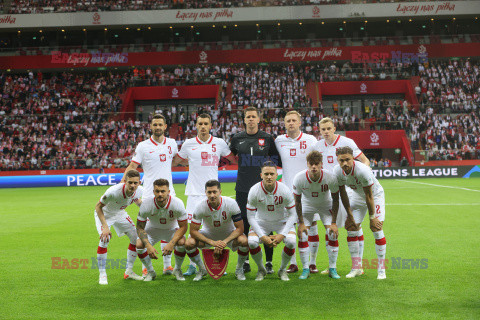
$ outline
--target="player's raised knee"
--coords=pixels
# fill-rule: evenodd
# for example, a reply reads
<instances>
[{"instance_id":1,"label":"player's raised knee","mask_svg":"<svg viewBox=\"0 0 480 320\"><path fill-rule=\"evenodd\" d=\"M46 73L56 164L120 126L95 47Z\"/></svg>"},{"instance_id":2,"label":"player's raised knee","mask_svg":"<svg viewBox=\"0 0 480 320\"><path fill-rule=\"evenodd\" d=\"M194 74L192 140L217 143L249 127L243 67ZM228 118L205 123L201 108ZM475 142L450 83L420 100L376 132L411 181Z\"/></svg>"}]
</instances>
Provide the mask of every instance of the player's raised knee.
<instances>
[{"instance_id":1,"label":"player's raised knee","mask_svg":"<svg viewBox=\"0 0 480 320\"><path fill-rule=\"evenodd\" d=\"M194 238L191 237L189 238L185 241L185 246L186 250L194 250L192 249L196 248L196 242Z\"/></svg>"},{"instance_id":2,"label":"player's raised knee","mask_svg":"<svg viewBox=\"0 0 480 320\"><path fill-rule=\"evenodd\" d=\"M140 239L137 239L136 242L136 248L139 249L144 249L145 247L143 243Z\"/></svg>"},{"instance_id":3,"label":"player's raised knee","mask_svg":"<svg viewBox=\"0 0 480 320\"><path fill-rule=\"evenodd\" d=\"M255 249L256 248L259 246L259 237L256 235L249 235L248 238L248 245L251 249Z\"/></svg>"},{"instance_id":4,"label":"player's raised knee","mask_svg":"<svg viewBox=\"0 0 480 320\"><path fill-rule=\"evenodd\" d=\"M186 242L186 241L185 237L182 237L179 241L178 239L177 245L180 246L185 246Z\"/></svg>"},{"instance_id":5,"label":"player's raised knee","mask_svg":"<svg viewBox=\"0 0 480 320\"><path fill-rule=\"evenodd\" d=\"M237 241L238 245L244 247L248 246L248 238L244 235L240 235L237 239Z\"/></svg>"},{"instance_id":6,"label":"player's raised knee","mask_svg":"<svg viewBox=\"0 0 480 320\"><path fill-rule=\"evenodd\" d=\"M294 234L287 234L287 235L284 240L285 244L286 247L290 249L294 249L296 244L296 235Z\"/></svg>"}]
</instances>

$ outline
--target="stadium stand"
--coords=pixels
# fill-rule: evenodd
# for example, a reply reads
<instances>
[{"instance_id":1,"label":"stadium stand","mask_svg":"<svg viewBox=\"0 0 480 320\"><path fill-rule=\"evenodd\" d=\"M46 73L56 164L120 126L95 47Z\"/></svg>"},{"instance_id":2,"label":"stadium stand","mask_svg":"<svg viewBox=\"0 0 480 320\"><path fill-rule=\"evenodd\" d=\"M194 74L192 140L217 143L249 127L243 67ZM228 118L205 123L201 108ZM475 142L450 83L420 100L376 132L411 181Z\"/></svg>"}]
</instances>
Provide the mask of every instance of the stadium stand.
<instances>
[{"instance_id":1,"label":"stadium stand","mask_svg":"<svg viewBox=\"0 0 480 320\"><path fill-rule=\"evenodd\" d=\"M349 68L322 64L314 65L226 66L178 67L172 70L148 68L141 71L97 73L60 73L47 76L40 73L4 74L0 76L2 95L0 106L1 131L0 158L0 170L16 170L125 167L132 154L134 146L148 136L148 119L114 121L114 116L120 111L122 95L129 85L135 85L137 81L150 81L160 86L164 78L185 84L205 83L213 78L224 88L218 105L197 104L193 106L176 105L168 109L157 108L154 112L163 112L169 125L177 128L176 140L179 144L196 134L195 119L199 113L206 112L212 115L214 122L212 134L227 140L242 127L242 110L247 105L256 105L262 112L262 129L275 135L284 133L282 119L288 109L298 109L303 115L305 132L318 136L317 122L326 115L333 117L337 130L404 129L411 141L413 150L427 150L430 159L478 159L480 155L480 141L478 63L471 60L434 61L427 66L400 66L405 76L420 75L418 93L420 104L417 111L403 99L381 99L373 102L359 115L346 111L341 114L328 114L321 104L314 105L305 88L308 82L328 80L329 69L343 76L343 71ZM370 73L377 74L382 68L373 70L367 68L357 74L366 79Z\"/></svg>"},{"instance_id":2,"label":"stadium stand","mask_svg":"<svg viewBox=\"0 0 480 320\"><path fill-rule=\"evenodd\" d=\"M300 39L294 40L290 39L276 40L229 41L215 42L192 42L188 41L184 43L149 43L144 39L136 39L136 43L108 44L100 45L58 46L60 45L49 45L56 42L55 37L43 37L43 41L42 45L29 46L14 46L13 44L6 46L2 46L1 53L18 56L29 55L50 55L52 51L60 51L63 53L119 53L142 52L196 51L209 50L263 49L286 48L306 48L338 46L363 46L424 44L424 45L436 43L443 44L480 42L480 35L474 34L450 35L449 34L438 36L369 36L353 38L338 38Z\"/></svg>"},{"instance_id":3,"label":"stadium stand","mask_svg":"<svg viewBox=\"0 0 480 320\"><path fill-rule=\"evenodd\" d=\"M117 11L150 10L181 9L220 8L242 7L273 6L321 5L338 4L363 3L413 2L419 2L416 0L365 0L360 1L352 0L262 0L258 1L252 0L226 0L228 1L216 0L199 1L189 0L164 0L160 1L148 0L128 0L112 1L90 0L42 0L38 1L30 0L13 0L10 5L10 8L6 7L8 13L13 14L50 13L75 12ZM429 2L434 0L425 0Z\"/></svg>"}]
</instances>

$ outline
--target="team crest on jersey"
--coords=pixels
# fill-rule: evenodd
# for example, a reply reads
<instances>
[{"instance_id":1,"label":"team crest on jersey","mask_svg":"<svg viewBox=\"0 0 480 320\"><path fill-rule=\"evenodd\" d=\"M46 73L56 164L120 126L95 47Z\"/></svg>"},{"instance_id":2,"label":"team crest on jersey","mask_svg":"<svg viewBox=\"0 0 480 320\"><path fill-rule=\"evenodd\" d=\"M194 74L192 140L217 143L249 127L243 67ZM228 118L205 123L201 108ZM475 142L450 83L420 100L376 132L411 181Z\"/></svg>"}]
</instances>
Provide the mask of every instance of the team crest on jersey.
<instances>
[{"instance_id":1,"label":"team crest on jersey","mask_svg":"<svg viewBox=\"0 0 480 320\"><path fill-rule=\"evenodd\" d=\"M274 205L268 205L267 207L268 211L274 211Z\"/></svg>"},{"instance_id":2,"label":"team crest on jersey","mask_svg":"<svg viewBox=\"0 0 480 320\"><path fill-rule=\"evenodd\" d=\"M290 149L290 156L296 156L296 149Z\"/></svg>"},{"instance_id":3,"label":"team crest on jersey","mask_svg":"<svg viewBox=\"0 0 480 320\"><path fill-rule=\"evenodd\" d=\"M318 192L312 192L312 197L318 197Z\"/></svg>"},{"instance_id":4,"label":"team crest on jersey","mask_svg":"<svg viewBox=\"0 0 480 320\"><path fill-rule=\"evenodd\" d=\"M220 221L214 221L214 227L220 227L221 223Z\"/></svg>"},{"instance_id":5,"label":"team crest on jersey","mask_svg":"<svg viewBox=\"0 0 480 320\"><path fill-rule=\"evenodd\" d=\"M160 223L162 224L166 224L166 219L164 218L160 218Z\"/></svg>"},{"instance_id":6,"label":"team crest on jersey","mask_svg":"<svg viewBox=\"0 0 480 320\"><path fill-rule=\"evenodd\" d=\"M201 154L201 158L204 159L208 159L208 152L202 152Z\"/></svg>"},{"instance_id":7,"label":"team crest on jersey","mask_svg":"<svg viewBox=\"0 0 480 320\"><path fill-rule=\"evenodd\" d=\"M334 161L333 156L329 156L327 157L328 163L333 163Z\"/></svg>"},{"instance_id":8,"label":"team crest on jersey","mask_svg":"<svg viewBox=\"0 0 480 320\"><path fill-rule=\"evenodd\" d=\"M259 139L258 142L259 146L265 146L265 139Z\"/></svg>"},{"instance_id":9,"label":"team crest on jersey","mask_svg":"<svg viewBox=\"0 0 480 320\"><path fill-rule=\"evenodd\" d=\"M160 160L161 162L165 162L166 160L166 155L165 154L161 154L160 156Z\"/></svg>"}]
</instances>

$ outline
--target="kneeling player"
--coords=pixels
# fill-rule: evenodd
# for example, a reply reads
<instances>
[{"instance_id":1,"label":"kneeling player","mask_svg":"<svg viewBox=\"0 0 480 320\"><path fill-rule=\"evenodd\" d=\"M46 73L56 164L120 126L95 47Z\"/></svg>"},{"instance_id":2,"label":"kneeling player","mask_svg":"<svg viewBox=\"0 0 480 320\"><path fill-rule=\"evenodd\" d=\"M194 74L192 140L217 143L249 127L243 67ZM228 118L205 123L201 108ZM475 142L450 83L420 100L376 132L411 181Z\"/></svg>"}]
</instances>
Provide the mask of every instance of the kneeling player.
<instances>
[{"instance_id":1,"label":"kneeling player","mask_svg":"<svg viewBox=\"0 0 480 320\"><path fill-rule=\"evenodd\" d=\"M118 236L123 236L125 233L130 239L130 243L127 253L127 263L124 279L144 280L141 276L137 275L133 272L133 265L137 255L135 245L137 236L134 223L124 209L134 202L139 206L141 202L143 188L139 187L140 181L140 174L135 170L129 170L126 174L126 178L125 183L120 183L109 188L101 197L95 208L95 219L97 230L100 236L100 239L97 251L97 256L99 271L99 283L103 285L108 284L107 276L105 268L106 264L108 243L112 235L110 227L114 227Z\"/></svg>"},{"instance_id":2,"label":"kneeling player","mask_svg":"<svg viewBox=\"0 0 480 320\"><path fill-rule=\"evenodd\" d=\"M254 185L249 191L247 207L247 216L253 231L248 234L248 241L251 255L258 267L258 272L255 280L259 281L263 280L266 274L266 270L263 264L261 249L258 242L262 241L266 246L275 247L283 241L285 244L280 268L278 272L279 277L284 281L289 281L286 268L295 252L295 247L296 237L294 227L296 216L294 209L295 205L292 192L285 184L276 181L278 175L277 173L276 164L271 161L266 161L261 168L261 175L262 181ZM278 233L269 237L268 235L272 232ZM285 210L287 213L285 217Z\"/></svg>"},{"instance_id":3,"label":"kneeling player","mask_svg":"<svg viewBox=\"0 0 480 320\"><path fill-rule=\"evenodd\" d=\"M377 279L386 279L385 266L386 240L382 229L385 216L385 200L384 191L382 187L374 176L370 168L362 163L354 161L352 149L349 147L337 148L336 153L339 165L334 168L334 174L338 182L341 200L347 212L347 216L345 222L345 226L348 235L347 239L348 245L352 260L352 271L345 277L352 278L363 274L362 265L362 254L359 248L358 241L358 231L368 209L370 224L370 228L375 239L375 246L378 259L378 275ZM335 223L339 204L339 198L338 193L332 193L333 200L332 213L332 224L330 229L334 234L338 235L338 231ZM347 185L354 191L350 200L345 190L345 185Z\"/></svg>"},{"instance_id":4,"label":"kneeling player","mask_svg":"<svg viewBox=\"0 0 480 320\"><path fill-rule=\"evenodd\" d=\"M296 175L293 182L293 191L295 198L296 211L298 216L299 223L298 227L299 247L300 258L303 266L303 270L299 279L307 279L310 273L309 264L309 247L307 235L307 229L310 229L314 220L314 215L318 213L326 230L326 235L328 239L326 247L329 259L329 276L335 279L339 279L336 269L336 263L338 255L338 241L336 235L329 233L332 217L331 213L332 201L330 193L330 189L338 189L336 180L330 172L322 169L322 154L317 151L312 151L306 157L308 170L303 170Z\"/></svg>"},{"instance_id":5,"label":"kneeling player","mask_svg":"<svg viewBox=\"0 0 480 320\"><path fill-rule=\"evenodd\" d=\"M148 272L143 281L150 281L154 280L156 276L151 259L159 259L155 254L159 254L153 245L163 240L168 242L161 252L163 256L170 255L174 250L175 260L175 266L173 273L177 280L185 280L182 274L181 268L185 255L185 239L184 235L188 228L187 216L183 202L178 198L174 196L170 196L169 181L165 179L158 179L153 182L154 188L154 197L143 200L137 219L137 231L139 239L137 241L137 249L138 255Z\"/></svg>"},{"instance_id":6,"label":"kneeling player","mask_svg":"<svg viewBox=\"0 0 480 320\"><path fill-rule=\"evenodd\" d=\"M188 253L198 255L198 247L201 248L211 246L215 248L215 253L220 254L226 246L230 247L234 252L238 249L238 260L235 273L237 280L245 280L243 265L248 255L248 242L247 237L243 234L244 226L240 209L236 201L228 197L221 196L221 186L219 181L215 180L208 180L205 185L205 189L207 200L200 203L194 211L190 232L191 237L187 240L186 248ZM198 273L198 281L204 276L200 273ZM199 230L202 224L203 228Z\"/></svg>"}]
</instances>

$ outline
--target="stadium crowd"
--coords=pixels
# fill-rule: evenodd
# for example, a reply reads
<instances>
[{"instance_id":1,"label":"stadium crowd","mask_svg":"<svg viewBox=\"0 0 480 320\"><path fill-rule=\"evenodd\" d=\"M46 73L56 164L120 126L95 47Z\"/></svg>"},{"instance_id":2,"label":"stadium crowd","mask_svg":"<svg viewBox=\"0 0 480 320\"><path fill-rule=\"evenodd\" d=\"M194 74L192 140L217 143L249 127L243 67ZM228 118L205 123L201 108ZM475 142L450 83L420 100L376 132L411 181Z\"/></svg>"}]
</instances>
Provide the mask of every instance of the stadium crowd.
<instances>
[{"instance_id":1,"label":"stadium crowd","mask_svg":"<svg viewBox=\"0 0 480 320\"><path fill-rule=\"evenodd\" d=\"M350 0L209 0L205 1L191 0L122 0L118 1L96 0L13 0L10 5L10 8L6 7L7 13L14 14L43 13L80 12L117 11L150 10L181 9L220 8L247 7L272 6L322 5L329 4L342 4L357 3L356 1ZM363 3L377 3L400 2L400 0L362 0ZM401 0L403 2L416 2L420 0ZM425 0L429 2L434 0Z\"/></svg>"},{"instance_id":2,"label":"stadium crowd","mask_svg":"<svg viewBox=\"0 0 480 320\"><path fill-rule=\"evenodd\" d=\"M436 113L444 113L449 111L458 112L469 112L477 108L480 99L479 95L480 81L480 69L477 61L472 61L466 60L433 61L427 66L419 65L420 85L416 89L420 97L419 102L427 108L431 106Z\"/></svg>"},{"instance_id":3,"label":"stadium crowd","mask_svg":"<svg viewBox=\"0 0 480 320\"><path fill-rule=\"evenodd\" d=\"M478 109L479 102L478 64L468 61L432 62L428 67L419 66L421 88L418 94L421 104L417 110L405 100L382 99L365 106L360 114L352 113L347 107L343 113L331 115L321 104L315 106L304 88L309 80L320 80L322 74L334 71L342 75L344 67L318 65L238 66L204 66L190 69L180 66L171 71L146 69L142 72L93 74L69 73L54 74L47 78L41 72L16 75L2 74L0 78L2 93L0 104L0 170L56 169L124 167L131 156L135 145L149 136L148 121L119 121L114 117L120 111L122 94L129 85L134 85L135 79L152 80L157 73L175 83L181 79L190 83L190 77L196 78L201 85L207 79L218 81L224 89L217 105L177 106L164 110L157 108L156 112L163 112L170 126L175 124L177 141L180 146L185 140L196 135L195 121L197 114L204 112L211 114L213 119L212 134L229 141L231 136L241 129L243 121L243 108L250 104L260 109L262 114L262 129L274 135L284 134L283 117L287 109L295 109L302 113L304 131L319 138L318 121L326 115L333 117L337 130L382 129L405 129L411 141L413 150L427 150L430 159L480 158L480 141Z\"/></svg>"},{"instance_id":4,"label":"stadium crowd","mask_svg":"<svg viewBox=\"0 0 480 320\"><path fill-rule=\"evenodd\" d=\"M276 82L283 88L286 81L292 80L300 91L296 81L304 83L311 81L325 82L330 81L357 81L407 79L418 74L418 63L390 63L382 62L366 64L348 62L340 63L333 61L306 64L286 65L270 65L266 67L251 65L200 65L193 67L180 65L170 69L161 66L155 67L137 67L124 76L136 86L190 85L215 84L221 84L225 89L229 81L236 87L245 87L245 82L256 87L260 85L267 86L265 77L272 76L276 79L268 79L268 81ZM257 73L261 73L263 78L258 78ZM250 78L258 83L252 84ZM245 93L243 90L241 94L243 98Z\"/></svg>"}]
</instances>

